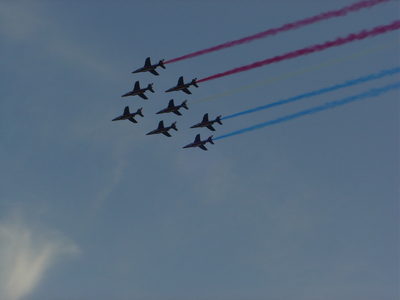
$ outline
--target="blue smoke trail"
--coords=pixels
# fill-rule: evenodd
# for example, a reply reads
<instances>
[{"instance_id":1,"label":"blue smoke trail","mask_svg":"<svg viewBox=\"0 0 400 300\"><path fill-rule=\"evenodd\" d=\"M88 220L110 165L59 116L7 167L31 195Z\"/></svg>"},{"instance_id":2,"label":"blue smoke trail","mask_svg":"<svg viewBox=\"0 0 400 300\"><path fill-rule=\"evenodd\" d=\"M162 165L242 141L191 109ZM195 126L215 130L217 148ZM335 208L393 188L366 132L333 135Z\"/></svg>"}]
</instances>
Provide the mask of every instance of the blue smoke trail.
<instances>
[{"instance_id":1,"label":"blue smoke trail","mask_svg":"<svg viewBox=\"0 0 400 300\"><path fill-rule=\"evenodd\" d=\"M374 73L369 75L363 76L359 78L347 81L343 83L311 92L310 92L282 100L271 103L251 109L247 110L234 114L221 118L221 120L232 118L243 115L266 109L296 101L307 98L319 95L336 90L347 87L356 85L362 83L392 75L400 72L400 66L392 69L383 70L378 73Z\"/></svg>"},{"instance_id":2,"label":"blue smoke trail","mask_svg":"<svg viewBox=\"0 0 400 300\"><path fill-rule=\"evenodd\" d=\"M361 100L365 98L371 97L375 97L392 90L400 88L400 82L396 82L398 83L393 83L380 88L376 88L353 96L331 102L325 103L324 105L318 106L305 110L299 112L294 114L285 116L280 118L269 121L256 125L239 130L228 134L222 135L213 139L216 140L236 135L255 130L266 127L272 125L292 120L299 117L316 113L350 103L354 101Z\"/></svg>"}]
</instances>

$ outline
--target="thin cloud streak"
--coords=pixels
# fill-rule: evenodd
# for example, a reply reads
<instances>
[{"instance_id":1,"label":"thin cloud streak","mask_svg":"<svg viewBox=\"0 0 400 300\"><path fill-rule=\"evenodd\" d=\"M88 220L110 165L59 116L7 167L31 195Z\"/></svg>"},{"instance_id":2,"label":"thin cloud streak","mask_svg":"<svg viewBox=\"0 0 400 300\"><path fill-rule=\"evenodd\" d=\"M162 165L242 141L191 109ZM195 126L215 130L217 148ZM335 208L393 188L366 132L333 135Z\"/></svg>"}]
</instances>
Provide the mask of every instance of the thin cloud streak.
<instances>
[{"instance_id":1,"label":"thin cloud streak","mask_svg":"<svg viewBox=\"0 0 400 300\"><path fill-rule=\"evenodd\" d=\"M40 9L40 5L32 5L28 2L11 2L9 3L0 3L0 32L8 43L13 43L28 44L37 49L45 55L46 59L54 58L68 66L74 65L80 68L81 71L85 70L88 72L86 76L99 77L107 81L112 80L117 81L123 78L117 69L101 60L101 58L95 55L95 49L91 49L75 41L65 38L63 32L57 31L47 19L43 18L44 14Z\"/></svg>"}]
</instances>

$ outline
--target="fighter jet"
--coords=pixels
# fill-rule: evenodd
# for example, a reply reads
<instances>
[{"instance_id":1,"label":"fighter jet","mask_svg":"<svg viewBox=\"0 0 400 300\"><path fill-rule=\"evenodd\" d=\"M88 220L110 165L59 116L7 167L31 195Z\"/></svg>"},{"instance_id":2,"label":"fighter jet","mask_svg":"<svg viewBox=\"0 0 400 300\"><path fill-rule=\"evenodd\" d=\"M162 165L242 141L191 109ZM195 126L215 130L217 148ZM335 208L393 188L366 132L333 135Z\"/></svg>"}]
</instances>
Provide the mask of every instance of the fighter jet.
<instances>
[{"instance_id":1,"label":"fighter jet","mask_svg":"<svg viewBox=\"0 0 400 300\"><path fill-rule=\"evenodd\" d=\"M175 114L180 116L182 115L179 111L179 109L183 107L183 108L188 109L187 104L186 106L187 100L183 101L181 105L174 106L174 101L172 98L169 102L168 107L163 109L156 113L157 114L167 113L171 112L175 113Z\"/></svg>"},{"instance_id":2,"label":"fighter jet","mask_svg":"<svg viewBox=\"0 0 400 300\"><path fill-rule=\"evenodd\" d=\"M142 113L142 110L143 108L138 109L137 112L133 113L130 113L129 106L126 106L124 110L124 111L123 115L120 116L113 119L112 121L124 120L128 119L130 121L134 123L137 123L137 121L133 118L137 115L141 115L139 116L144 117Z\"/></svg>"},{"instance_id":3,"label":"fighter jet","mask_svg":"<svg viewBox=\"0 0 400 300\"><path fill-rule=\"evenodd\" d=\"M212 142L212 137L214 136L210 136L208 139L201 141L200 136L200 134L197 134L194 142L187 145L182 148L199 147L204 150L209 150L203 145L206 144L208 142L212 144L214 144L213 140Z\"/></svg>"},{"instance_id":4,"label":"fighter jet","mask_svg":"<svg viewBox=\"0 0 400 300\"><path fill-rule=\"evenodd\" d=\"M163 120L159 122L158 128L146 134L146 135L159 134L161 133L169 137L171 137L171 135L167 132L171 129L175 129L173 130L178 131L177 127L176 129L176 124L177 122L172 123L170 127L164 127L164 125Z\"/></svg>"},{"instance_id":5,"label":"fighter jet","mask_svg":"<svg viewBox=\"0 0 400 300\"><path fill-rule=\"evenodd\" d=\"M149 84L147 88L140 88L140 86L139 81L136 81L135 85L133 90L121 96L122 97L133 96L138 95L142 98L146 100L148 99L147 96L144 95L144 92L148 90L154 93L154 91L152 87L153 85L153 83Z\"/></svg>"},{"instance_id":6,"label":"fighter jet","mask_svg":"<svg viewBox=\"0 0 400 300\"><path fill-rule=\"evenodd\" d=\"M151 57L148 57L145 62L144 67L142 67L132 72L132 73L147 72L147 71L155 75L159 75L155 70L156 68L160 66L161 68L166 69L166 68L163 63L164 61L164 59L160 60L158 64L151 65L150 58Z\"/></svg>"},{"instance_id":7,"label":"fighter jet","mask_svg":"<svg viewBox=\"0 0 400 300\"><path fill-rule=\"evenodd\" d=\"M178 84L175 86L167 90L166 92L177 91L181 90L186 93L188 94L192 94L191 93L188 89L188 88L190 85L194 85L197 89L198 87L198 86L196 82L197 78L194 78L190 83L186 83L186 85L183 80L183 76L181 76L178 81Z\"/></svg>"},{"instance_id":8,"label":"fighter jet","mask_svg":"<svg viewBox=\"0 0 400 300\"><path fill-rule=\"evenodd\" d=\"M203 117L203 118L202 122L199 123L190 127L191 128L193 128L206 127L212 131L215 131L215 128L211 125L216 122L222 125L222 123L220 119L221 117L221 115L216 118L215 120L211 121L209 121L208 117L208 113L206 113Z\"/></svg>"}]
</instances>

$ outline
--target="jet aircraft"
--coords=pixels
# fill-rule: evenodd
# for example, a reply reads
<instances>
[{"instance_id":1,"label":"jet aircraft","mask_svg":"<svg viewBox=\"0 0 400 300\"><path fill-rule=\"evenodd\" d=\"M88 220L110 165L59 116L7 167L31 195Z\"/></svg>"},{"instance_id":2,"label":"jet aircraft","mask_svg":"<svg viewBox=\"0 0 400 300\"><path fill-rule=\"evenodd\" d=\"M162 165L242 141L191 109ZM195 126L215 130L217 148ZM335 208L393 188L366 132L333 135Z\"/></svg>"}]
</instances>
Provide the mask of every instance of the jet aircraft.
<instances>
[{"instance_id":1,"label":"jet aircraft","mask_svg":"<svg viewBox=\"0 0 400 300\"><path fill-rule=\"evenodd\" d=\"M162 119L159 123L158 128L146 134L146 135L159 134L161 133L169 137L171 137L170 133L168 131L171 129L175 129L173 130L178 131L176 124L177 122L172 123L171 126L167 127L164 127L164 124Z\"/></svg>"},{"instance_id":2,"label":"jet aircraft","mask_svg":"<svg viewBox=\"0 0 400 300\"><path fill-rule=\"evenodd\" d=\"M131 91L121 96L122 97L133 96L138 95L142 98L146 100L148 99L147 96L144 95L144 91L145 92L148 90L154 93L154 91L152 87L153 85L153 83L149 84L147 88L140 88L140 86L139 81L136 81L135 84L134 89Z\"/></svg>"},{"instance_id":3,"label":"jet aircraft","mask_svg":"<svg viewBox=\"0 0 400 300\"><path fill-rule=\"evenodd\" d=\"M177 91L181 90L186 93L188 94L192 94L191 93L188 89L188 87L192 85L198 88L198 86L196 82L197 78L195 78L189 83L184 84L183 76L181 76L178 80L178 84L175 86L167 90L166 92Z\"/></svg>"},{"instance_id":4,"label":"jet aircraft","mask_svg":"<svg viewBox=\"0 0 400 300\"><path fill-rule=\"evenodd\" d=\"M211 136L207 139L202 141L200 137L200 134L197 134L194 142L187 145L182 148L199 147L204 150L209 150L203 145L206 144L208 142L212 144L214 144L213 140L212 142L212 137L214 136Z\"/></svg>"},{"instance_id":5,"label":"jet aircraft","mask_svg":"<svg viewBox=\"0 0 400 300\"><path fill-rule=\"evenodd\" d=\"M128 119L130 121L134 123L137 123L137 121L133 118L137 115L144 117L142 113L142 110L143 108L138 109L137 112L133 113L130 113L129 106L126 106L124 110L124 111L123 115L120 116L113 119L112 121L124 120Z\"/></svg>"},{"instance_id":6,"label":"jet aircraft","mask_svg":"<svg viewBox=\"0 0 400 300\"><path fill-rule=\"evenodd\" d=\"M208 117L208 113L206 113L203 117L203 121L190 127L191 128L193 128L206 127L212 131L215 131L215 128L211 125L216 122L222 125L222 123L220 119L221 117L221 115L216 118L215 120L211 121L209 121Z\"/></svg>"},{"instance_id":7,"label":"jet aircraft","mask_svg":"<svg viewBox=\"0 0 400 300\"><path fill-rule=\"evenodd\" d=\"M167 113L171 112L175 113L175 114L180 116L182 115L179 111L179 109L183 107L183 108L188 109L187 104L187 100L183 101L181 105L174 106L174 101L172 98L169 102L168 107L163 109L156 113L157 114Z\"/></svg>"},{"instance_id":8,"label":"jet aircraft","mask_svg":"<svg viewBox=\"0 0 400 300\"><path fill-rule=\"evenodd\" d=\"M147 71L155 75L160 75L156 72L155 68L160 67L164 69L166 69L166 68L163 63L164 61L164 59L160 60L158 64L151 65L150 57L148 57L145 62L144 67L142 67L132 72L132 73L147 72Z\"/></svg>"}]
</instances>

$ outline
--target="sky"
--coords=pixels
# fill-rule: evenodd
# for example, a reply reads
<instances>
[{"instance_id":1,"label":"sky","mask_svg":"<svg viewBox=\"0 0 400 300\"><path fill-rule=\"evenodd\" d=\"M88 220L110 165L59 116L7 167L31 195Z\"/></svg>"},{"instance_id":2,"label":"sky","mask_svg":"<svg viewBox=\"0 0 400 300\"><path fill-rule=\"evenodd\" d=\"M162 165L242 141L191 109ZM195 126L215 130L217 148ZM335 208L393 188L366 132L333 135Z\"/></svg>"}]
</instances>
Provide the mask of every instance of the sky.
<instances>
[{"instance_id":1,"label":"sky","mask_svg":"<svg viewBox=\"0 0 400 300\"><path fill-rule=\"evenodd\" d=\"M186 82L194 78L203 79L232 69L391 23L399 19L399 1L392 1L226 49L167 64L158 77L148 73L131 74L150 56L153 62L168 60L350 5L356 1L345 0L227 1L138 1L48 1L0 1L1 97L0 124L0 165L2 172L0 187L0 298L7 300L143 299L148 300L193 299L269 299L273 300L370 299L399 299L399 73L375 76L399 67L399 30L386 33L216 79L200 82L198 88L190 86L191 96L181 92L163 93L183 75ZM230 116L277 102L281 104L221 120L224 125L214 124L215 133L206 128L189 129L207 113L211 119ZM150 100L120 96L132 89L138 79L143 87L152 82L155 93L146 92ZM143 107L144 117L136 116L137 124L126 121L110 122L122 113L126 105L133 111ZM166 107L171 98L178 104L187 99L189 110L181 109L182 115L154 113ZM157 127L161 119L168 126L176 120L178 131L170 131L172 137L145 134ZM208 152L197 148L183 149L198 133L204 139L214 135L214 145L206 144ZM358 80L367 76L377 77L370 80Z\"/></svg>"}]
</instances>

